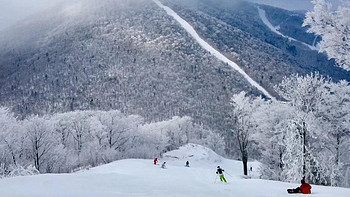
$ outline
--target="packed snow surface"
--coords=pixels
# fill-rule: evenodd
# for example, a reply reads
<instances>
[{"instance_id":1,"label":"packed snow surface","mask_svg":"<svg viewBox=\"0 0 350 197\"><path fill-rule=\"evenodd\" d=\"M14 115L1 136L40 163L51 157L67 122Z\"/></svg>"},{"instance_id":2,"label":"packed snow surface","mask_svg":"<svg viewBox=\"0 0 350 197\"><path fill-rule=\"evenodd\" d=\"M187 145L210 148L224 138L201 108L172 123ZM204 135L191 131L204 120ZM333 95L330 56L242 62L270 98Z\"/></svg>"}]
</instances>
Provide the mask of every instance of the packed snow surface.
<instances>
[{"instance_id":1,"label":"packed snow surface","mask_svg":"<svg viewBox=\"0 0 350 197\"><path fill-rule=\"evenodd\" d=\"M259 7L257 7L259 14L260 17L264 24L273 32L283 37L289 39L287 40L298 42L306 46L312 50L314 50L318 51L318 48L316 47L295 39L291 37L285 35L278 31L278 28L273 26L269 20L267 19L265 10L264 10Z\"/></svg>"},{"instance_id":2,"label":"packed snow surface","mask_svg":"<svg viewBox=\"0 0 350 197\"><path fill-rule=\"evenodd\" d=\"M286 191L287 188L294 188L300 185L297 183L287 183L257 179L259 163L255 162L249 163L248 167L252 166L253 170L251 179L246 179L242 178L242 163L238 161L230 160L224 158L216 154L211 150L198 145L189 144L179 149L165 154L159 163L166 161L167 169L163 169L158 165L153 165L153 160L139 159L130 159L117 161L109 164L70 174L51 174L21 177L7 178L0 180L0 197L116 197L152 197L156 196L177 197L211 197L215 196L236 197L277 197L290 196ZM312 185L312 194L309 196L318 197L342 197L349 196L350 189L320 186ZM215 173L216 169L219 164L225 170L228 183L224 183L220 182ZM185 161L190 161L190 167L185 167ZM293 196L305 196L301 194L293 194Z\"/></svg>"},{"instance_id":3,"label":"packed snow surface","mask_svg":"<svg viewBox=\"0 0 350 197\"><path fill-rule=\"evenodd\" d=\"M214 56L220 60L226 63L241 74L251 85L255 87L260 91L266 96L272 99L276 99L274 97L267 92L265 88L264 88L250 77L246 72L235 63L234 62L230 60L217 50L204 40L200 37L193 27L186 21L180 17L177 13L170 8L166 6L165 6L160 2L157 0L153 0L158 6L165 10L168 15L173 17L177 22L179 22L182 27L198 42L200 46L209 52Z\"/></svg>"}]
</instances>

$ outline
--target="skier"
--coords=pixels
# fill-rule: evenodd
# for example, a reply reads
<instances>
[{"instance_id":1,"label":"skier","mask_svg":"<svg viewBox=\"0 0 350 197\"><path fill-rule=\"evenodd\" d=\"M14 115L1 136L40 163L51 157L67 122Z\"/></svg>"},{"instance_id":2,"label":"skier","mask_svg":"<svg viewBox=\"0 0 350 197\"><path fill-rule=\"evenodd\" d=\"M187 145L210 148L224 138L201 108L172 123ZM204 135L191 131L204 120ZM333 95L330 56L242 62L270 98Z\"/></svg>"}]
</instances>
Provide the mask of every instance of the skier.
<instances>
[{"instance_id":1,"label":"skier","mask_svg":"<svg viewBox=\"0 0 350 197\"><path fill-rule=\"evenodd\" d=\"M223 173L224 169L221 169L220 166L217 166L217 169L216 174L218 174L220 178L220 181L223 182L224 180L225 184L227 182L225 178Z\"/></svg>"},{"instance_id":2,"label":"skier","mask_svg":"<svg viewBox=\"0 0 350 197\"><path fill-rule=\"evenodd\" d=\"M161 167L161 168L166 169L166 162L164 162Z\"/></svg>"},{"instance_id":3,"label":"skier","mask_svg":"<svg viewBox=\"0 0 350 197\"><path fill-rule=\"evenodd\" d=\"M311 187L312 189L311 184L310 186L307 182L306 184L304 179L302 179L301 182L302 185L301 186L294 189L287 189L287 192L290 193L296 193L311 194Z\"/></svg>"},{"instance_id":4,"label":"skier","mask_svg":"<svg viewBox=\"0 0 350 197\"><path fill-rule=\"evenodd\" d=\"M189 165L189 161L186 161L186 163L185 167L191 167Z\"/></svg>"},{"instance_id":5,"label":"skier","mask_svg":"<svg viewBox=\"0 0 350 197\"><path fill-rule=\"evenodd\" d=\"M253 168L251 167L250 166L249 172L249 176L252 177Z\"/></svg>"},{"instance_id":6,"label":"skier","mask_svg":"<svg viewBox=\"0 0 350 197\"><path fill-rule=\"evenodd\" d=\"M158 159L156 157L154 160L154 165L156 165L158 161Z\"/></svg>"}]
</instances>

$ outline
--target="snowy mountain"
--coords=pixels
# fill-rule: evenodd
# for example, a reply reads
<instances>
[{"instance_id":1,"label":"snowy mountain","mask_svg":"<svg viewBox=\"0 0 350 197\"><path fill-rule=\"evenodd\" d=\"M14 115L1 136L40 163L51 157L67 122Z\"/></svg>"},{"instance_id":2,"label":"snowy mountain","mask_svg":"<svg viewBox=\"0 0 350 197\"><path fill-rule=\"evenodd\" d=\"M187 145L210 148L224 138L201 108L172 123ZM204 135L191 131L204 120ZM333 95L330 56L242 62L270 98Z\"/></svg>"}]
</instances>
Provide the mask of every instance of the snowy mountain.
<instances>
[{"instance_id":1,"label":"snowy mountain","mask_svg":"<svg viewBox=\"0 0 350 197\"><path fill-rule=\"evenodd\" d=\"M345 187L350 187L350 162L349 158L350 130L350 74L344 70L349 68L347 31L350 8L344 8L342 12L331 12L321 0L317 11L307 13L305 22L317 36L306 32L307 27L301 27L305 13L291 11L243 1L221 0L79 0L65 3L31 17L0 33L0 179L0 195L37 196L91 196L132 195L153 196L159 193L172 196L208 196L233 194L241 196L285 196L287 188L296 187L302 176L311 184ZM266 181L242 179L242 162L225 159L215 153L243 160L245 179L251 166L250 176L296 183L290 184ZM346 190L314 186L313 194L321 196L343 195ZM229 184L216 184L217 178L213 172L217 165L224 166ZM83 168L87 170L67 175L44 175L29 177L6 178L24 174L67 173ZM147 159L160 155L167 164L167 169L161 169ZM318 53L317 44L320 40L319 48L335 59L328 60L326 54ZM251 159L256 159L263 163L247 163ZM184 168L185 161L190 161L191 168ZM334 28L339 21L343 30ZM325 16L337 20L324 21ZM319 20L315 29L314 16ZM211 150L194 144L200 144L211 148ZM127 158L135 158L130 160L113 161ZM85 188L95 188L91 192ZM325 29L328 36L322 35Z\"/></svg>"},{"instance_id":2,"label":"snowy mountain","mask_svg":"<svg viewBox=\"0 0 350 197\"><path fill-rule=\"evenodd\" d=\"M228 120L230 112L230 99L232 95L243 90L252 95L260 95L261 91L249 83L244 76L203 48L180 24L153 1L145 0L89 0L85 1L81 0L59 6L30 18L19 25L0 32L0 105L9 106L22 117L34 114L43 114L81 110L105 110L116 109L126 114L137 114L149 121L165 120L175 116L188 116L210 128L222 132L229 131L233 127ZM319 54L300 43L292 41L271 31L261 20L256 4L223 0L218 3L212 0L181 0L171 1L163 0L163 5L168 6L191 25L200 37L229 60L237 64L252 80L265 89L274 97L278 97L272 88L286 76L297 73L304 75L317 70L322 74L331 76L334 80L349 79L349 73L334 67L334 61L328 61L324 54ZM279 31L288 36L309 44L314 41L314 35L306 34L304 29L295 25L302 20L302 15L292 12L267 6L259 5L265 10L267 18L273 26L280 26ZM285 21L279 21L287 16L294 16Z\"/></svg>"},{"instance_id":3,"label":"snowy mountain","mask_svg":"<svg viewBox=\"0 0 350 197\"><path fill-rule=\"evenodd\" d=\"M233 72L231 68L215 58L199 46L176 21L169 16L152 1L139 0L123 1L98 1L90 0L82 4L78 3L61 8L42 21L29 22L21 27L11 30L3 36L0 52L1 59L0 68L0 104L7 106L11 106L14 111L23 115L52 113L56 112L92 109L117 109L128 114L138 114L149 120L164 120L176 115L182 116L187 114L199 121L210 124L225 125L216 121L225 119L223 115L228 113L229 99L232 93L247 90L253 94L258 92L247 83L240 74Z\"/></svg>"},{"instance_id":4,"label":"snowy mountain","mask_svg":"<svg viewBox=\"0 0 350 197\"><path fill-rule=\"evenodd\" d=\"M167 165L166 169L160 168L160 165L154 165L152 160L133 159L121 160L105 165L85 170L70 174L47 174L32 176L9 178L0 180L0 188L1 196L6 197L65 197L76 196L93 197L98 196L103 197L118 196L122 197L139 196L145 197L152 196L166 196L170 197L189 196L193 196L210 197L214 196L267 197L277 197L290 196L286 191L287 188L296 188L300 183L287 183L257 179L259 162L250 162L248 166L252 166L252 179L243 179L241 176L242 172L241 162L227 159L217 155L211 150L201 146L193 144L188 144L179 149L166 153L160 162L166 161ZM350 189L318 186L312 184L312 196L317 197L347 197ZM215 174L216 168L219 164L224 170L228 183L221 183ZM184 166L187 160L190 161L190 168Z\"/></svg>"},{"instance_id":5,"label":"snowy mountain","mask_svg":"<svg viewBox=\"0 0 350 197\"><path fill-rule=\"evenodd\" d=\"M258 5L249 3L242 1L234 1L222 0L220 4L213 0L191 0L190 2L182 0L176 0L174 1L165 1L167 5L192 25L199 35L221 51L229 58L233 60L243 68L248 74L260 84L271 92L273 84L279 83L284 76L288 76L292 73L298 73L302 75L312 72L317 71L324 75L329 75L335 80L344 79L348 79L348 73L340 69L334 69L334 62L328 61L325 55L312 50L303 44L277 34L265 25L259 14ZM275 26L280 25L280 31L287 36L312 45L315 39L314 35L306 33L306 28L301 27L304 16L298 12L294 12L268 6L260 5L266 12L266 17Z\"/></svg>"}]
</instances>

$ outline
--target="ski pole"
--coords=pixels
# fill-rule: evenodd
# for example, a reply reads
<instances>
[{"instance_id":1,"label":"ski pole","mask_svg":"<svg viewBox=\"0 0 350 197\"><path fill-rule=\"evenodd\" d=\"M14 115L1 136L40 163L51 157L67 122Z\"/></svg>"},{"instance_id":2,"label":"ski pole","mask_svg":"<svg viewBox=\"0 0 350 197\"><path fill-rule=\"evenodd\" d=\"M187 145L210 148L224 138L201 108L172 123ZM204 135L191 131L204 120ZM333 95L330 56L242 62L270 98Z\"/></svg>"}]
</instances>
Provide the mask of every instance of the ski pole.
<instances>
[{"instance_id":1,"label":"ski pole","mask_svg":"<svg viewBox=\"0 0 350 197\"><path fill-rule=\"evenodd\" d=\"M225 172L225 173L231 177L232 177L229 173Z\"/></svg>"}]
</instances>

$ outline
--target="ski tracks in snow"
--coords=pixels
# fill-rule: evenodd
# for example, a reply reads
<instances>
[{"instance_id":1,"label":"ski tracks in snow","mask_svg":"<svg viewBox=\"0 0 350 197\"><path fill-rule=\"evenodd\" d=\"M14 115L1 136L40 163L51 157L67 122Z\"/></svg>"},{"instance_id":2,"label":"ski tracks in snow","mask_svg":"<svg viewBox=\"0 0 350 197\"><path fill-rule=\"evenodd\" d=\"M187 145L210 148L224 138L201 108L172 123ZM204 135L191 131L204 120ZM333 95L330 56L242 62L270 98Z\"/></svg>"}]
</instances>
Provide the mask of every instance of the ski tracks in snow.
<instances>
[{"instance_id":1,"label":"ski tracks in snow","mask_svg":"<svg viewBox=\"0 0 350 197\"><path fill-rule=\"evenodd\" d=\"M200 37L198 34L190 24L179 16L177 13L170 8L166 6L164 6L161 2L157 0L153 0L159 7L166 11L167 14L172 17L177 21L178 21L183 28L198 42L200 46L209 52L214 56L225 63L226 63L241 74L251 85L255 87L260 91L266 96L273 100L276 100L273 96L268 93L268 91L255 81L241 68L235 63L234 62L230 60L217 50Z\"/></svg>"}]
</instances>

